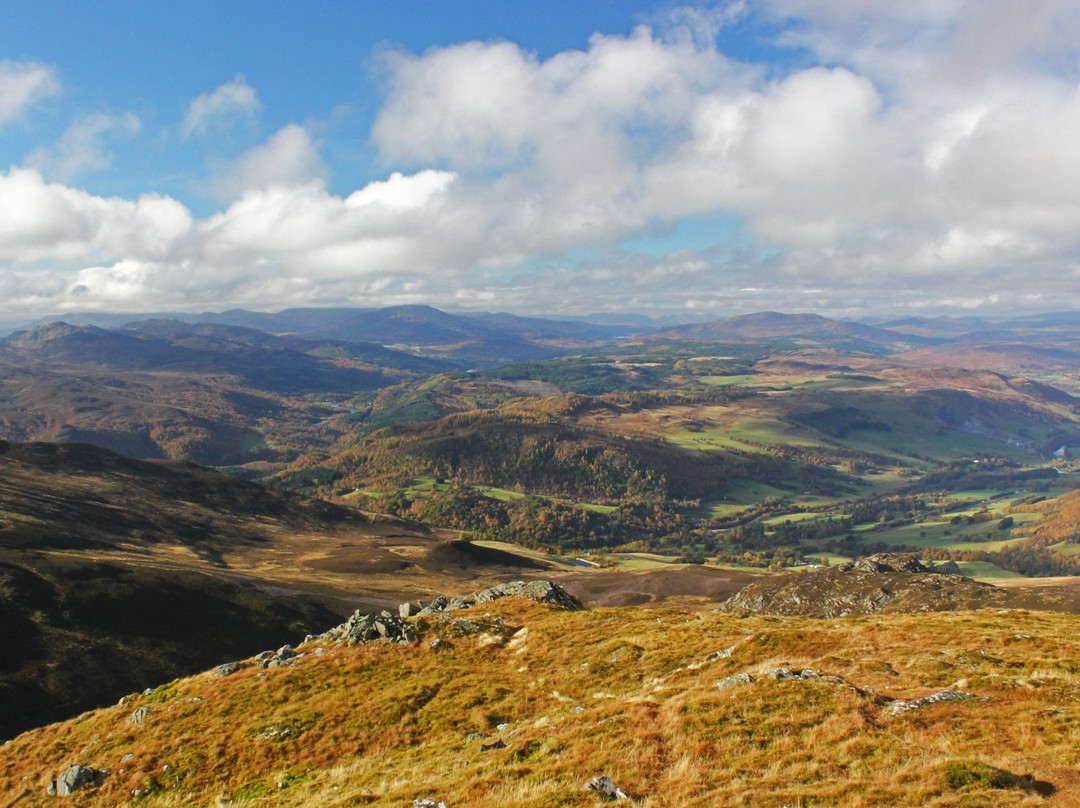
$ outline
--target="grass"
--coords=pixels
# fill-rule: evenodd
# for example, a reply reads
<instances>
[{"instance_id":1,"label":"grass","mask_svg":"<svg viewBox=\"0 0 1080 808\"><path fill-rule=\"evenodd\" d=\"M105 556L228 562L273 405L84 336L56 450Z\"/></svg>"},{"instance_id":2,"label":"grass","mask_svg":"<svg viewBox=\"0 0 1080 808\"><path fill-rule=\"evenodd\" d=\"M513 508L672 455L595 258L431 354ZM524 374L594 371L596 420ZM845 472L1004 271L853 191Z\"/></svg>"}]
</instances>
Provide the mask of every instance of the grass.
<instances>
[{"instance_id":1,"label":"grass","mask_svg":"<svg viewBox=\"0 0 1080 808\"><path fill-rule=\"evenodd\" d=\"M102 787L76 797L82 808L205 806L403 806L424 798L459 806L596 806L597 798L580 790L587 779L606 773L643 808L706 806L933 806L1040 806L1052 790L1056 804L1075 804L1080 786L1071 772L1080 762L1080 713L1070 695L1080 683L1077 617L1033 612L924 614L825 621L737 617L672 609L607 609L567 615L517 601L485 606L504 619L504 630L452 639L444 651L431 652L427 643L447 630L429 619L416 646L312 647L296 665L261 671L249 664L230 677L197 676L171 685L142 724L127 724L126 717L149 698L134 694L123 703L17 737L0 757L0 806L52 806L43 783L73 760L112 771ZM985 699L937 704L889 718L888 700L917 698L953 686ZM844 680L772 680L766 672L781 665L840 677ZM717 681L743 671L757 680L719 690ZM731 655L700 665L711 653L727 647ZM506 747L481 750L497 739Z\"/></svg>"},{"instance_id":2,"label":"grass","mask_svg":"<svg viewBox=\"0 0 1080 808\"><path fill-rule=\"evenodd\" d=\"M992 582L997 580L1014 579L1024 579L1025 576L1015 572L1003 569L989 562L975 561L957 563L963 574L975 579Z\"/></svg>"}]
</instances>

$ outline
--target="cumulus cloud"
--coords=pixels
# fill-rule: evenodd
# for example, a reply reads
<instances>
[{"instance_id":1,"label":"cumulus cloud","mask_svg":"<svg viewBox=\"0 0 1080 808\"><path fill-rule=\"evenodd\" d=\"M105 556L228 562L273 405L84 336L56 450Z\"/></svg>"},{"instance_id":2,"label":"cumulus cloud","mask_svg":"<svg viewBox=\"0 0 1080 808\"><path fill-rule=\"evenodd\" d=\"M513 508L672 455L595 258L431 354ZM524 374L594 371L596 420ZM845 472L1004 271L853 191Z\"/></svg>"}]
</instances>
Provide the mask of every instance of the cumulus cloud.
<instances>
[{"instance_id":1,"label":"cumulus cloud","mask_svg":"<svg viewBox=\"0 0 1080 808\"><path fill-rule=\"evenodd\" d=\"M255 89L249 85L242 74L238 74L233 80L221 85L211 92L199 95L190 103L181 128L183 136L204 135L216 130L225 130L239 123L253 123L262 107Z\"/></svg>"},{"instance_id":2,"label":"cumulus cloud","mask_svg":"<svg viewBox=\"0 0 1080 808\"><path fill-rule=\"evenodd\" d=\"M0 127L23 116L30 106L61 91L61 85L53 67L34 62L21 62L0 59Z\"/></svg>"},{"instance_id":3,"label":"cumulus cloud","mask_svg":"<svg viewBox=\"0 0 1080 808\"><path fill-rule=\"evenodd\" d=\"M1080 293L1080 84L1075 3L1049 0L1025 17L1012 0L910 1L764 0L684 10L626 35L595 35L585 48L540 58L509 42L474 42L384 57L385 97L370 134L385 168L383 177L352 192L333 194L319 149L308 129L292 123L217 172L223 209L200 220L169 197L112 200L46 181L37 170L13 169L0 177L0 259L11 266L0 287L9 299L73 305L176 306L411 302L574 312L655 306L721 314L754 308L825 309L840 312L933 306L1034 307ZM722 52L727 26L763 22L778 47L799 48L801 56L784 69L740 62ZM184 131L199 133L221 114L249 114L258 101L240 76L192 105ZM671 233L688 216L737 224L718 228L715 241L657 256L633 250L639 235ZM985 54L970 43L996 42Z\"/></svg>"},{"instance_id":4,"label":"cumulus cloud","mask_svg":"<svg viewBox=\"0 0 1080 808\"><path fill-rule=\"evenodd\" d=\"M10 266L45 264L53 266L77 266L83 263L110 259L117 260L125 256L166 260L181 257L186 239L192 228L193 219L185 206L173 199L155 194L148 194L134 201L97 196L62 184L46 182L38 170L14 168L0 175L0 261Z\"/></svg>"},{"instance_id":5,"label":"cumulus cloud","mask_svg":"<svg viewBox=\"0 0 1080 808\"><path fill-rule=\"evenodd\" d=\"M275 188L291 188L321 182L327 177L328 171L311 136L305 128L297 124L288 124L277 132L267 141L252 149L237 160L224 167L215 181L215 189L222 198L231 199L239 197L247 192Z\"/></svg>"},{"instance_id":6,"label":"cumulus cloud","mask_svg":"<svg viewBox=\"0 0 1080 808\"><path fill-rule=\"evenodd\" d=\"M53 148L40 148L31 153L26 160L26 165L41 169L52 177L64 181L69 181L84 173L103 170L111 164L114 155L106 148L106 140L112 138L128 138L141 131L141 120L133 114L113 115L105 113L97 113L77 118Z\"/></svg>"}]
</instances>

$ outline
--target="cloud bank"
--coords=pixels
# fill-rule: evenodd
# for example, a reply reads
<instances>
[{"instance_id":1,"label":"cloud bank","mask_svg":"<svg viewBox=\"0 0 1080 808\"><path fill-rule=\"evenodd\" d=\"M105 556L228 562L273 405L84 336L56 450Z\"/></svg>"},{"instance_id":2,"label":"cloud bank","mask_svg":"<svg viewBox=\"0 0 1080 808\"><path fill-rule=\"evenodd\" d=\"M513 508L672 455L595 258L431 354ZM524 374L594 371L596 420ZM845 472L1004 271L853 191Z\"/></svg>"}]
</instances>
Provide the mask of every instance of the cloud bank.
<instances>
[{"instance_id":1,"label":"cloud bank","mask_svg":"<svg viewBox=\"0 0 1080 808\"><path fill-rule=\"evenodd\" d=\"M100 197L70 186L72 176L108 165L102 137L138 131L130 118L89 118L44 159L0 173L0 292L16 310L213 308L414 302L534 312L646 309L723 314L765 308L854 312L981 308L989 312L1075 307L1080 295L1080 8L1065 0L1030 5L1013 0L893 1L769 0L762 3L681 9L625 35L594 34L587 47L541 59L510 42L476 42L382 55L383 99L368 134L383 168L380 177L348 194L329 191L330 170L310 125L288 124L232 162L217 164L211 182L224 207L200 219L176 199L151 192L133 201ZM255 90L242 76L192 101L177 130L188 139L253 116L261 109ZM41 65L0 63L0 125L25 117L33 104L59 89L53 72ZM770 47L792 55L787 67L735 59L724 48L735 29L770 31ZM692 242L680 241L681 221L707 231ZM638 249L643 237L667 244L664 251Z\"/></svg>"}]
</instances>

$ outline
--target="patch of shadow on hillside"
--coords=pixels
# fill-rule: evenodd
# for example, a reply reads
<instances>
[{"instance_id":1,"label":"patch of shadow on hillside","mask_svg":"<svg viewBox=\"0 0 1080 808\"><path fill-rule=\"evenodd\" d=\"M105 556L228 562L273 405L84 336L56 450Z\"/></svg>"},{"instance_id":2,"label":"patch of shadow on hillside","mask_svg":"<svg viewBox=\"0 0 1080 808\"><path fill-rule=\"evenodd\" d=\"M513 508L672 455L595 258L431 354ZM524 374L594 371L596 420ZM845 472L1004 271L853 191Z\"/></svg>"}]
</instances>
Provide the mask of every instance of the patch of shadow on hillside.
<instances>
[{"instance_id":1,"label":"patch of shadow on hillside","mask_svg":"<svg viewBox=\"0 0 1080 808\"><path fill-rule=\"evenodd\" d=\"M484 567L500 567L520 569L543 570L550 569L550 565L503 550L479 546L468 541L457 540L441 543L432 548L417 560L417 565L432 572L451 569L467 570Z\"/></svg>"}]
</instances>

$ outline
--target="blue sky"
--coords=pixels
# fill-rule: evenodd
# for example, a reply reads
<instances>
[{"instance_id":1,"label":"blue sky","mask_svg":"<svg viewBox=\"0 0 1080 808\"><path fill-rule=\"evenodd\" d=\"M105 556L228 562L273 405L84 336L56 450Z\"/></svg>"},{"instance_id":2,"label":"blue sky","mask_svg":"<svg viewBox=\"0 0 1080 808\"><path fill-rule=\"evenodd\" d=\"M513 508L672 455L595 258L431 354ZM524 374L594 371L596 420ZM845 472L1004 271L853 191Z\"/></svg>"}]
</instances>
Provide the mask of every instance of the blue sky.
<instances>
[{"instance_id":1,"label":"blue sky","mask_svg":"<svg viewBox=\"0 0 1080 808\"><path fill-rule=\"evenodd\" d=\"M1071 0L909 0L731 0L717 3L557 2L540 4L479 2L60 2L12 0L0 31L0 321L15 322L67 311L177 311L425 303L445 308L563 314L629 311L700 319L766 309L857 315L1072 309L1080 303L1080 8Z\"/></svg>"}]
</instances>

